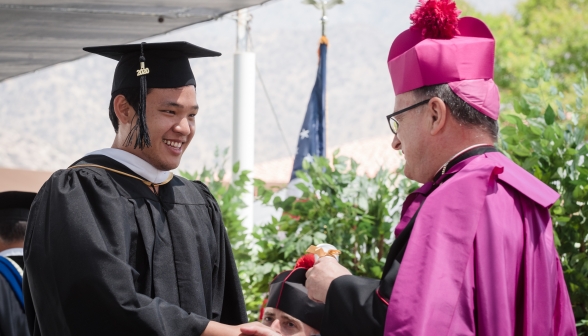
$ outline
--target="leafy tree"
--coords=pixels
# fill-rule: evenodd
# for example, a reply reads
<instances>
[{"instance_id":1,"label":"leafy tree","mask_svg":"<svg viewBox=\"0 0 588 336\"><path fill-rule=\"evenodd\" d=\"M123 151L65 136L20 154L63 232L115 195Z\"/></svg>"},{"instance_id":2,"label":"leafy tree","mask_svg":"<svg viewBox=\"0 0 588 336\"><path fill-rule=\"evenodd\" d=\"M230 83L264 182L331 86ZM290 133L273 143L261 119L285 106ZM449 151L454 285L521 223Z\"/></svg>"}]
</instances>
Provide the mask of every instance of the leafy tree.
<instances>
[{"instance_id":1,"label":"leafy tree","mask_svg":"<svg viewBox=\"0 0 588 336\"><path fill-rule=\"evenodd\" d=\"M554 83L558 90L567 94L572 92L572 84L578 82L583 72L588 66L588 54L585 49L588 44L588 0L532 0L520 1L517 5L517 14L504 13L500 14L482 14L476 11L464 0L458 0L463 16L474 16L483 20L490 28L496 40L496 47L495 80L501 91L501 99L503 104L512 103L526 91L526 85L522 82L533 75L533 70L542 64L546 64L551 69ZM584 113L580 115L581 121L585 126L588 122ZM584 103L588 103L587 97L583 97Z\"/></svg>"}]
</instances>

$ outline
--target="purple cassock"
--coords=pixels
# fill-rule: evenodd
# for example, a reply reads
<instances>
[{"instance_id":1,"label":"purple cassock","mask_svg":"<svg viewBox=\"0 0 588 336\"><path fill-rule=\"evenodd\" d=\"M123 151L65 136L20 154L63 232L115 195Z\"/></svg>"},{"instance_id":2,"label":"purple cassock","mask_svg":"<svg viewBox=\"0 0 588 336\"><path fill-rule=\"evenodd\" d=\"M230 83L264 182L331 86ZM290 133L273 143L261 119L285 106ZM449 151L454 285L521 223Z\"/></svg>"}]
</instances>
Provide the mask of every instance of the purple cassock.
<instances>
[{"instance_id":1,"label":"purple cassock","mask_svg":"<svg viewBox=\"0 0 588 336\"><path fill-rule=\"evenodd\" d=\"M553 229L548 209L560 195L499 153L491 152L469 158L455 165L436 181L441 185L426 197L434 182L427 183L410 195L403 207L402 218L395 233L399 236L420 207L394 286L387 311L384 335L576 335L575 322L559 258L553 242Z\"/></svg>"}]
</instances>

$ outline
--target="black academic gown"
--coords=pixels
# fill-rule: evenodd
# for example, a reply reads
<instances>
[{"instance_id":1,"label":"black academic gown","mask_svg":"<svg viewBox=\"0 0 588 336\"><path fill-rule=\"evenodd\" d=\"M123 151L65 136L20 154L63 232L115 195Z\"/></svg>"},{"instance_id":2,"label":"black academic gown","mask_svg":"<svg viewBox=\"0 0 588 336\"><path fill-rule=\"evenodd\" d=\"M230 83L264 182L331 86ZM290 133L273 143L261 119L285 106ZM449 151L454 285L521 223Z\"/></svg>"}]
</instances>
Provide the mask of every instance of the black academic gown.
<instances>
[{"instance_id":1,"label":"black academic gown","mask_svg":"<svg viewBox=\"0 0 588 336\"><path fill-rule=\"evenodd\" d=\"M168 183L159 187L159 195L154 194L142 181L100 168L89 167L61 170L54 173L41 189L31 208L24 250L26 270L24 282L25 306L31 335L201 335L210 320L234 325L246 322L246 313L240 284L230 245L218 205L206 186L199 182L192 182L176 176ZM98 164L136 176L132 171L116 161L102 155L92 155L84 158L73 165Z\"/></svg>"},{"instance_id":2,"label":"black academic gown","mask_svg":"<svg viewBox=\"0 0 588 336\"><path fill-rule=\"evenodd\" d=\"M22 308L12 288L6 279L0 275L0 336L29 336L25 312ZM21 256L11 256L6 258L12 259L15 262L22 268L24 267Z\"/></svg>"},{"instance_id":3,"label":"black academic gown","mask_svg":"<svg viewBox=\"0 0 588 336\"><path fill-rule=\"evenodd\" d=\"M420 207L405 228L395 240L390 248L383 271L383 275L380 280L349 275L339 277L332 282L328 290L323 318L320 331L322 336L352 336L383 335L388 307L384 301L389 301L414 224L419 212ZM468 158L488 152L497 152L493 146L485 146L472 149L451 160L446 166L446 171L458 163ZM441 172L435 178L435 183L426 196L431 193L442 183L453 175L446 175L440 180Z\"/></svg>"}]
</instances>

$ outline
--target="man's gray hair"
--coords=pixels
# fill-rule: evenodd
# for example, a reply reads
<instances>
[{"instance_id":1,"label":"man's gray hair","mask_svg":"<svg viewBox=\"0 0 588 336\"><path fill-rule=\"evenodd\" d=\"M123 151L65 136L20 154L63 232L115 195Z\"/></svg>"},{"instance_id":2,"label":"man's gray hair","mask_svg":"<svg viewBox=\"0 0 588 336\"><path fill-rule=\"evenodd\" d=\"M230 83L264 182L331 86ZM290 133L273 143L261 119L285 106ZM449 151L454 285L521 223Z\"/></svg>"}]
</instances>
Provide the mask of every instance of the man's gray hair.
<instances>
[{"instance_id":1,"label":"man's gray hair","mask_svg":"<svg viewBox=\"0 0 588 336\"><path fill-rule=\"evenodd\" d=\"M495 142L497 140L499 128L497 121L481 113L467 103L452 91L448 84L427 86L414 90L415 97L418 101L430 98L437 97L444 101L450 110L453 117L459 122L467 126L477 128L491 136Z\"/></svg>"}]
</instances>

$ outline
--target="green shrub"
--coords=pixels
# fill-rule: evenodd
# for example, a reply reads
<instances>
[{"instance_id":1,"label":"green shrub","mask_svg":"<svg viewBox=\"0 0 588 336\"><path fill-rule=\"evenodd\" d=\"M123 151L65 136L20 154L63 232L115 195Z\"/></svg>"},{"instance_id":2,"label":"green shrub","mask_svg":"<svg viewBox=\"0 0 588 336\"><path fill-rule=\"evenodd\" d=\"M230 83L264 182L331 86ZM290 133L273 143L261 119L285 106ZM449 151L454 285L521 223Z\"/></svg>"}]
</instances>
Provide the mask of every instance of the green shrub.
<instances>
[{"instance_id":1,"label":"green shrub","mask_svg":"<svg viewBox=\"0 0 588 336\"><path fill-rule=\"evenodd\" d=\"M403 200L416 185L398 174L381 169L374 178L357 175L357 163L345 157L338 157L336 152L332 161L322 157L315 157L312 163L304 162L305 171L296 174L303 180L296 186L304 193L299 200L292 197L283 199L278 195L264 187L264 183L258 179L255 183L259 197L264 203L283 211L283 215L264 225L255 228L253 235L256 246L252 253L250 264L250 276L245 280L246 294L257 299L249 308L253 316L257 316L262 297L269 289L269 284L275 275L284 270L292 269L297 259L303 255L309 246L327 242L334 245L341 250L340 263L355 274L369 277L378 278L382 275L382 270L391 241L392 226L399 221L399 214Z\"/></svg>"}]
</instances>

